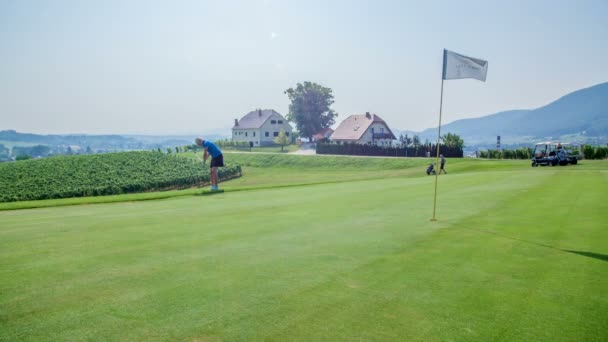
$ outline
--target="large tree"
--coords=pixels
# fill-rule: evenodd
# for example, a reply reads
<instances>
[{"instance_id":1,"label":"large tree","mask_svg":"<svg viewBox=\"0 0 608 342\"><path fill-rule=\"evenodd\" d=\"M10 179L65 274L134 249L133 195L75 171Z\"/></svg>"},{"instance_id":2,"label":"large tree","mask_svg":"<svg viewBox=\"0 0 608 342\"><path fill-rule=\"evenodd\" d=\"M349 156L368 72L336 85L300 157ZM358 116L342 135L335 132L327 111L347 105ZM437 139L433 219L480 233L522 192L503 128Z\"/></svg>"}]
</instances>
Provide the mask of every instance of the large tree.
<instances>
[{"instance_id":1,"label":"large tree","mask_svg":"<svg viewBox=\"0 0 608 342\"><path fill-rule=\"evenodd\" d=\"M461 148L461 150L464 146L464 142L462 138L459 135L451 133L447 133L447 134L441 137L441 139L446 146L451 147Z\"/></svg>"},{"instance_id":2,"label":"large tree","mask_svg":"<svg viewBox=\"0 0 608 342\"><path fill-rule=\"evenodd\" d=\"M285 91L291 102L289 106L289 112L287 115L287 120L294 122L301 136L307 137L312 140L312 136L323 129L331 126L335 121L337 114L330 107L334 102L331 89L309 81L302 83L298 83L295 88L290 88Z\"/></svg>"}]
</instances>

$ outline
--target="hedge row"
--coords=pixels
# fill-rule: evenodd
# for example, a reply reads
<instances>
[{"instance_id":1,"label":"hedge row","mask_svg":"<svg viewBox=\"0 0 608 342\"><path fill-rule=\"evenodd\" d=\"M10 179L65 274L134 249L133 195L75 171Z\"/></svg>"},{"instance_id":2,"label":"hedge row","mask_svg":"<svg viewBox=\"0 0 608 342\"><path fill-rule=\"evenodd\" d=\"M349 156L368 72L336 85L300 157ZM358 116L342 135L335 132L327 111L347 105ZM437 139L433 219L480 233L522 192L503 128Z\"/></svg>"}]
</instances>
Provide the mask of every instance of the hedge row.
<instances>
[{"instance_id":1,"label":"hedge row","mask_svg":"<svg viewBox=\"0 0 608 342\"><path fill-rule=\"evenodd\" d=\"M585 145L583 148L583 154L586 160L587 159L606 159L608 156L608 147Z\"/></svg>"},{"instance_id":2,"label":"hedge row","mask_svg":"<svg viewBox=\"0 0 608 342\"><path fill-rule=\"evenodd\" d=\"M478 158L501 159L532 159L533 149L531 148L518 148L520 149L512 150L505 149L501 150L494 150L490 149L486 151L478 151ZM606 159L608 156L608 147L597 146L587 145L582 146L582 153L585 159ZM573 153L577 153L576 149Z\"/></svg>"},{"instance_id":3,"label":"hedge row","mask_svg":"<svg viewBox=\"0 0 608 342\"><path fill-rule=\"evenodd\" d=\"M501 159L530 159L532 156L532 148L520 148L513 150L506 149L500 150L494 150L490 149L486 151L478 151L478 158Z\"/></svg>"},{"instance_id":4,"label":"hedge row","mask_svg":"<svg viewBox=\"0 0 608 342\"><path fill-rule=\"evenodd\" d=\"M400 157L421 157L436 156L436 144L421 145L417 147L384 146L367 144L345 143L341 144L331 143L316 143L316 154L348 155L375 156ZM463 157L463 152L462 148L440 145L440 153L449 158L459 158Z\"/></svg>"},{"instance_id":5,"label":"hedge row","mask_svg":"<svg viewBox=\"0 0 608 342\"><path fill-rule=\"evenodd\" d=\"M201 162L179 156L155 152L141 152L141 151L90 155L62 156L5 163L0 163L0 202L108 195L185 188L207 184L210 180L209 168L201 166ZM217 171L220 180L241 176L241 166L228 166Z\"/></svg>"}]
</instances>

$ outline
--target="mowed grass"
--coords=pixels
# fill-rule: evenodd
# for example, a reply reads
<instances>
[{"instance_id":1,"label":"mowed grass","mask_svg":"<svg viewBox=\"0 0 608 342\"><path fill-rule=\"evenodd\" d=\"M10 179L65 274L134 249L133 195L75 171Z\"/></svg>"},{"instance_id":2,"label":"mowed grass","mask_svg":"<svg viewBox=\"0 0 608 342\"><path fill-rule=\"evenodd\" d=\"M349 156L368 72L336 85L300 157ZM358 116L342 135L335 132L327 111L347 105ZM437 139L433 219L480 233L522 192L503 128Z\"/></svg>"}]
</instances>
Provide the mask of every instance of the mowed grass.
<instances>
[{"instance_id":1,"label":"mowed grass","mask_svg":"<svg viewBox=\"0 0 608 342\"><path fill-rule=\"evenodd\" d=\"M431 222L434 178L421 175L423 164L374 172L372 167L330 169L321 166L297 173L295 167L262 167L249 162L250 175L224 184L227 192L210 196L186 196L154 201L114 203L0 212L0 340L329 340L545 340L605 340L608 335L608 205L605 200L608 189L608 163L587 161L578 167L532 168L525 162L449 160L449 175L439 177L438 222ZM329 177L333 182L314 184Z\"/></svg>"}]
</instances>

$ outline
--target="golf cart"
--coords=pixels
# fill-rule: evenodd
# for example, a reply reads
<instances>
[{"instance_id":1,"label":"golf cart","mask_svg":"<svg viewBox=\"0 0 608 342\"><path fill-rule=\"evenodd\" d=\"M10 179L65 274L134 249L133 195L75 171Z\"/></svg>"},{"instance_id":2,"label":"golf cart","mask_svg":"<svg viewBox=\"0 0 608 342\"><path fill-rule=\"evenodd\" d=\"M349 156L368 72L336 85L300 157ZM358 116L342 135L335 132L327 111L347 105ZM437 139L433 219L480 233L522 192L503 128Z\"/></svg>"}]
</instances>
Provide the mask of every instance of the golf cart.
<instances>
[{"instance_id":1,"label":"golf cart","mask_svg":"<svg viewBox=\"0 0 608 342\"><path fill-rule=\"evenodd\" d=\"M535 145L531 165L534 167L541 165L542 166L553 166L560 165L577 164L578 160L578 150L569 145L571 147L568 151L560 142L540 142Z\"/></svg>"},{"instance_id":2,"label":"golf cart","mask_svg":"<svg viewBox=\"0 0 608 342\"><path fill-rule=\"evenodd\" d=\"M582 157L580 146L577 144L563 143L562 146L564 150L569 164L577 164L579 159L583 158Z\"/></svg>"}]
</instances>

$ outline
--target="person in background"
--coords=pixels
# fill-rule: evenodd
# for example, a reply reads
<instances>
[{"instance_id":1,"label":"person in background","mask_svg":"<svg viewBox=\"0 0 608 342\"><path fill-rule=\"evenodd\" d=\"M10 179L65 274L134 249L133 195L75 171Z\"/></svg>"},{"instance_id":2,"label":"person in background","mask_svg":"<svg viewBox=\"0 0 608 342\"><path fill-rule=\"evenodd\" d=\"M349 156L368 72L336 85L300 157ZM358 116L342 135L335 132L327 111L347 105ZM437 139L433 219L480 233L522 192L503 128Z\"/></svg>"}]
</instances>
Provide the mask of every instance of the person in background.
<instances>
[{"instance_id":1,"label":"person in background","mask_svg":"<svg viewBox=\"0 0 608 342\"><path fill-rule=\"evenodd\" d=\"M204 148L203 160L203 164L205 164L208 157L211 156L210 168L211 186L211 191L215 191L219 190L218 186L217 167L224 167L223 159L223 155L220 149L213 143L205 140L199 137L195 139L195 144Z\"/></svg>"},{"instance_id":2,"label":"person in background","mask_svg":"<svg viewBox=\"0 0 608 342\"><path fill-rule=\"evenodd\" d=\"M445 159L443 155L444 154L440 154L440 169L439 173L440 175L442 171L445 174L447 174L447 172L444 167L445 165Z\"/></svg>"}]
</instances>

